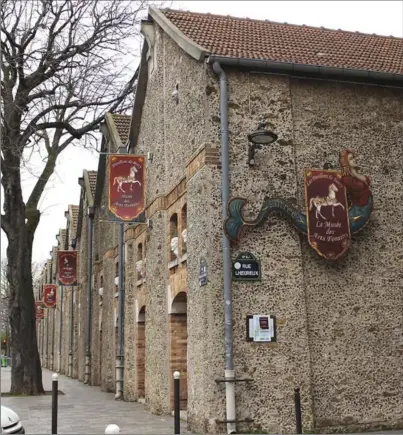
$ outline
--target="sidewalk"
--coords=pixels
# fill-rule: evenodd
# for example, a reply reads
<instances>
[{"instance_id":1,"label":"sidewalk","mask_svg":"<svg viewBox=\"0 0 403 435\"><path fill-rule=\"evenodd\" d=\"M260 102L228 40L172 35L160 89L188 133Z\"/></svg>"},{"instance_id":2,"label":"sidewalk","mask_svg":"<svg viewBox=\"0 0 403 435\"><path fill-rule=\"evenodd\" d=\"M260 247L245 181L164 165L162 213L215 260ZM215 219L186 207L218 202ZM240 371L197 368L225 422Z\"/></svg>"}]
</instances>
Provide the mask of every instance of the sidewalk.
<instances>
[{"instance_id":1,"label":"sidewalk","mask_svg":"<svg viewBox=\"0 0 403 435\"><path fill-rule=\"evenodd\" d=\"M133 402L114 401L114 394L101 392L100 388L87 386L77 380L68 378L64 376L59 376L59 388L65 395L59 395L58 434L105 434L105 427L109 424L116 424L121 428L121 433L132 434L170 434L174 432L174 425L173 418L169 416L155 416L146 411L143 405ZM37 397L1 397L1 404L9 407L18 413L28 434L51 434L51 395ZM9 368L1 368L1 392L9 392L11 381L11 373ZM52 385L52 372L43 368L43 384L46 391L51 391ZM186 433L186 422L181 422L182 433Z\"/></svg>"}]
</instances>

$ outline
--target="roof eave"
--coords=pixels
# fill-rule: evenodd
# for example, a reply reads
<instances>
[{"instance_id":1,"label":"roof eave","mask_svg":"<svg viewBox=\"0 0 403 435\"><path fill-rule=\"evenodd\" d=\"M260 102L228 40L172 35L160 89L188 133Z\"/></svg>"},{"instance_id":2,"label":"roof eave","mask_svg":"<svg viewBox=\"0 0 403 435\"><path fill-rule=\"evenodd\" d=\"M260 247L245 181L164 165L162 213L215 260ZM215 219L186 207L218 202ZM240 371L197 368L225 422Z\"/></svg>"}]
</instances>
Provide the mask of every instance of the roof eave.
<instances>
[{"instance_id":1,"label":"roof eave","mask_svg":"<svg viewBox=\"0 0 403 435\"><path fill-rule=\"evenodd\" d=\"M198 61L204 60L204 58L210 53L205 48L199 45L189 38L182 32L158 9L154 7L150 6L149 9L149 14L162 29L187 53L192 57Z\"/></svg>"},{"instance_id":2,"label":"roof eave","mask_svg":"<svg viewBox=\"0 0 403 435\"><path fill-rule=\"evenodd\" d=\"M210 55L207 62L211 64L218 62L223 66L227 66L269 72L276 74L284 74L302 77L310 77L327 79L351 81L370 84L374 84L386 86L403 87L403 74L397 74L373 71L322 66L280 62L266 60L228 57L226 56Z\"/></svg>"}]
</instances>

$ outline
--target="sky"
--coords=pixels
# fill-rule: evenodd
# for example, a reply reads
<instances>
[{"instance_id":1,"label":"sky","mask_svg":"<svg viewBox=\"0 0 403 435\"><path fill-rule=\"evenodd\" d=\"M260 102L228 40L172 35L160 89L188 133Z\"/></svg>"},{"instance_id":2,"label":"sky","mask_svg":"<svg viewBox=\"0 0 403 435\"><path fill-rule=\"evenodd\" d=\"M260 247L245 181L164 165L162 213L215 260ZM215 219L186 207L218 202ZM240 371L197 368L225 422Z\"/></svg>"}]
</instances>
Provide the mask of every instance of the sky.
<instances>
[{"instance_id":1,"label":"sky","mask_svg":"<svg viewBox=\"0 0 403 435\"><path fill-rule=\"evenodd\" d=\"M228 15L296 24L302 24L337 29L383 35L392 35L396 37L403 37L403 1L393 1L173 1L171 8L198 12ZM60 228L65 228L66 224L64 213L67 209L69 204L79 204L80 190L77 179L81 177L84 169L97 170L97 153L75 147L65 150L58 160L56 171L48 184L40 204L42 215L35 237L33 255L33 261L38 262L46 261L52 248L56 243L56 235ZM24 184L24 190L28 194L35 181L34 177L26 177ZM1 238L1 255L4 256L7 240L3 232Z\"/></svg>"}]
</instances>

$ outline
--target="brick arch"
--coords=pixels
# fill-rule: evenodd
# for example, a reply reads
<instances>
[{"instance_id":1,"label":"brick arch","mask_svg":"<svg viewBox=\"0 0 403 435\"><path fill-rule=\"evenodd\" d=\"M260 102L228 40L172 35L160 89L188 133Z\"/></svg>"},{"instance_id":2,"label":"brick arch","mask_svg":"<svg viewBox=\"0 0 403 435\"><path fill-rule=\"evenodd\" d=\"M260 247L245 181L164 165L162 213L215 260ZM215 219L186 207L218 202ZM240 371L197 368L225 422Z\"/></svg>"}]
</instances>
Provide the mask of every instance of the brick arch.
<instances>
[{"instance_id":1,"label":"brick arch","mask_svg":"<svg viewBox=\"0 0 403 435\"><path fill-rule=\"evenodd\" d=\"M173 372L177 370L181 373L180 391L181 395L180 405L182 410L187 410L187 293L183 291L177 294L173 300L170 309L169 319L170 327L170 377L171 393L170 397L171 401L171 407L173 410Z\"/></svg>"}]
</instances>

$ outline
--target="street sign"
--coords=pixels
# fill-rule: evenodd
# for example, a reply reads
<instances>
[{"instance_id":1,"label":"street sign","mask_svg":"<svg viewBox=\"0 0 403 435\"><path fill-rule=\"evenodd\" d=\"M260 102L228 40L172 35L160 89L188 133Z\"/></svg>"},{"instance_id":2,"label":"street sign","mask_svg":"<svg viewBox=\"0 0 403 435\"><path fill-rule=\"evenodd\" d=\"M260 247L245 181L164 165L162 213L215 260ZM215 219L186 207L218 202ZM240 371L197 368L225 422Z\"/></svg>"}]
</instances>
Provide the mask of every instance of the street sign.
<instances>
[{"instance_id":1,"label":"street sign","mask_svg":"<svg viewBox=\"0 0 403 435\"><path fill-rule=\"evenodd\" d=\"M260 262L256 259L254 255L248 252L244 252L239 254L235 261L233 261L232 268L232 276L234 280L243 281L261 281L261 269Z\"/></svg>"}]
</instances>

